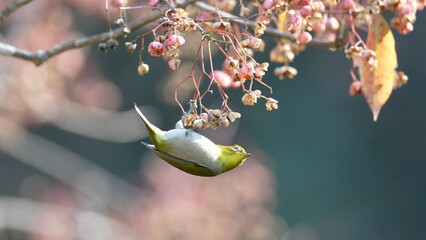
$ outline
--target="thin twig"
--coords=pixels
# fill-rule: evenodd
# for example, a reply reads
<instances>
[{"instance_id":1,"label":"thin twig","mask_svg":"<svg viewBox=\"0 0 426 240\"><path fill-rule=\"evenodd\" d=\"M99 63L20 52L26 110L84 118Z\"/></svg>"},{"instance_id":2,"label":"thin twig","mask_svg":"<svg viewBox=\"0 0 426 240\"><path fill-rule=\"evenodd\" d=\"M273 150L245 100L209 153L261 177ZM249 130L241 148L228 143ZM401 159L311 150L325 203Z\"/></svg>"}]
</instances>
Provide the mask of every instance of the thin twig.
<instances>
[{"instance_id":1,"label":"thin twig","mask_svg":"<svg viewBox=\"0 0 426 240\"><path fill-rule=\"evenodd\" d=\"M10 15L19 8L26 4L27 4L33 0L16 0L14 1L9 3L5 8L0 11L0 23L2 22Z\"/></svg>"},{"instance_id":2,"label":"thin twig","mask_svg":"<svg viewBox=\"0 0 426 240\"><path fill-rule=\"evenodd\" d=\"M86 37L76 39L63 43L58 44L49 49L45 50L39 50L32 52L22 49L13 46L8 44L0 43L0 55L11 56L23 59L24 60L31 61L38 66L42 64L52 57L68 50L80 48L91 45L94 45L102 42L110 38L118 39L127 35L128 34L124 29L125 27L131 31L134 31L156 20L164 14L159 11L153 11L131 22L124 27L119 27L110 31ZM185 5L192 4L195 0L185 2Z\"/></svg>"}]
</instances>

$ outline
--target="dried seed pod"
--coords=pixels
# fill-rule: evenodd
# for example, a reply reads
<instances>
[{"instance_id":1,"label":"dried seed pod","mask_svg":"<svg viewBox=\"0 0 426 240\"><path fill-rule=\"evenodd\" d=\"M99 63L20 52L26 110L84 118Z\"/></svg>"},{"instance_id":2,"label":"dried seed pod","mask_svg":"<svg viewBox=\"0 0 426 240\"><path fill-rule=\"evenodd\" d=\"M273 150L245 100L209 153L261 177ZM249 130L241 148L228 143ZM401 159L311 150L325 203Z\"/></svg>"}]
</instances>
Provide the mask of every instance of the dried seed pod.
<instances>
[{"instance_id":1,"label":"dried seed pod","mask_svg":"<svg viewBox=\"0 0 426 240\"><path fill-rule=\"evenodd\" d=\"M217 109L214 109L210 110L210 113L217 117L220 117L222 113L221 110Z\"/></svg>"},{"instance_id":2,"label":"dried seed pod","mask_svg":"<svg viewBox=\"0 0 426 240\"><path fill-rule=\"evenodd\" d=\"M229 122L228 118L224 117L220 117L218 120L218 124L222 126L228 127L230 123Z\"/></svg>"},{"instance_id":3,"label":"dried seed pod","mask_svg":"<svg viewBox=\"0 0 426 240\"><path fill-rule=\"evenodd\" d=\"M278 101L272 98L268 98L266 103L265 106L266 104L266 108L269 112L270 111L277 109L278 109Z\"/></svg>"},{"instance_id":4,"label":"dried seed pod","mask_svg":"<svg viewBox=\"0 0 426 240\"><path fill-rule=\"evenodd\" d=\"M105 42L102 42L98 44L98 50L102 52L107 52L107 48L108 50L107 45Z\"/></svg>"},{"instance_id":5,"label":"dried seed pod","mask_svg":"<svg viewBox=\"0 0 426 240\"><path fill-rule=\"evenodd\" d=\"M293 78L298 73L296 68L289 66L282 66L280 67L275 68L274 73L278 78L282 80L282 79L287 78Z\"/></svg>"},{"instance_id":6,"label":"dried seed pod","mask_svg":"<svg viewBox=\"0 0 426 240\"><path fill-rule=\"evenodd\" d=\"M109 49L113 49L117 48L119 44L117 40L115 39L110 38L110 40L109 38L106 42L106 47Z\"/></svg>"},{"instance_id":7,"label":"dried seed pod","mask_svg":"<svg viewBox=\"0 0 426 240\"><path fill-rule=\"evenodd\" d=\"M137 70L139 75L142 76L148 73L149 71L149 65L142 62L138 64Z\"/></svg>"},{"instance_id":8,"label":"dried seed pod","mask_svg":"<svg viewBox=\"0 0 426 240\"><path fill-rule=\"evenodd\" d=\"M195 129L200 129L204 127L204 124L202 119L195 119L192 123L192 127Z\"/></svg>"},{"instance_id":9,"label":"dried seed pod","mask_svg":"<svg viewBox=\"0 0 426 240\"><path fill-rule=\"evenodd\" d=\"M126 49L129 53L133 53L135 50L137 46L137 44L133 42L125 42L125 45Z\"/></svg>"},{"instance_id":10,"label":"dried seed pod","mask_svg":"<svg viewBox=\"0 0 426 240\"><path fill-rule=\"evenodd\" d=\"M258 98L261 94L261 92L260 90L257 90L253 91L245 93L243 97L242 96L242 101L244 105L248 106L252 106L256 103Z\"/></svg>"}]
</instances>

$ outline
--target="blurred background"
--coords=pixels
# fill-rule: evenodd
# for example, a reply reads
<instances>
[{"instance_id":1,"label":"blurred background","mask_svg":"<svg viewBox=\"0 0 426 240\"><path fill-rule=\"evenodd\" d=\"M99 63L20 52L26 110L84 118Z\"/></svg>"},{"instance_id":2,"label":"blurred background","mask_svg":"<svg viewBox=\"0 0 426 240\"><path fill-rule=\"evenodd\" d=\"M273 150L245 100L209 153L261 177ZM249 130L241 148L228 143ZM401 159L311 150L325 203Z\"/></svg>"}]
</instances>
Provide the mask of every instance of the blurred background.
<instances>
[{"instance_id":1,"label":"blurred background","mask_svg":"<svg viewBox=\"0 0 426 240\"><path fill-rule=\"evenodd\" d=\"M266 81L274 90L272 97L280 102L279 110L267 112L262 103L252 107L244 107L241 102L241 91L229 90L231 109L242 113L242 118L228 128L201 132L221 144L239 143L254 155L239 168L214 178L202 178L182 173L157 158L138 142L147 135L133 108L133 102L137 103L154 123L164 129L171 129L182 114L173 99L174 86L188 74L190 66L183 63L177 72L166 71L167 63L158 58L144 58L151 67L149 74L143 77L137 76L138 55L125 52L123 39L118 49L104 53L98 52L95 46L63 53L39 67L24 61L0 56L0 239L56 239L276 239L291 240L426 239L426 70L424 59L426 52L426 14L420 11L413 33L406 36L396 35L399 68L409 76L409 84L394 92L375 123L363 96L350 97L348 93L351 63L342 52L331 52L325 49L309 48L292 63L300 71L295 79L280 81L270 71ZM45 49L57 43L106 31L108 27L102 2L64 0L60 1L39 0L24 6L0 25L0 41L30 50ZM192 92L182 87L181 100L188 99ZM136 18L148 10L135 10L129 14ZM269 57L265 54L256 56L260 63ZM213 96L208 102L212 106L219 105ZM273 45L269 38L266 51ZM0 4L2 9L8 1L2 0Z\"/></svg>"}]
</instances>

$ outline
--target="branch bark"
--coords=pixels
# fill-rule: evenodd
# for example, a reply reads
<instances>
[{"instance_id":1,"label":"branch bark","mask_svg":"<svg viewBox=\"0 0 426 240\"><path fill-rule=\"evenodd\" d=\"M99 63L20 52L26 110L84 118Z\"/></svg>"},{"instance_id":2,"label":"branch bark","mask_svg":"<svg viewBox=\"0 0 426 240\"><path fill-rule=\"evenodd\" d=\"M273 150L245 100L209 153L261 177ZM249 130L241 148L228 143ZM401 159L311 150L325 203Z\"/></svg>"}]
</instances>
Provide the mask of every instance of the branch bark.
<instances>
[{"instance_id":1,"label":"branch bark","mask_svg":"<svg viewBox=\"0 0 426 240\"><path fill-rule=\"evenodd\" d=\"M129 23L125 26L116 28L110 31L90 36L80 38L54 45L52 48L45 50L38 50L33 52L0 42L0 55L9 56L14 57L33 62L35 65L39 66L52 57L69 50L98 44L110 38L116 39L124 37L128 34L124 29L126 28L133 32L150 23L160 18L169 7L164 5L159 11L153 11ZM253 28L256 23L252 21L247 21L236 16L220 10L203 2L194 0L190 0L178 7L183 7L195 3L196 6L204 10L216 12L230 21ZM266 27L265 34L275 37L288 39L295 42L297 38L293 35L274 28ZM16 0L10 4L1 12L0 17L4 18L10 15L15 10L24 4L29 2L32 0ZM327 48L339 46L336 42L331 42L315 39L307 45Z\"/></svg>"},{"instance_id":2,"label":"branch bark","mask_svg":"<svg viewBox=\"0 0 426 240\"><path fill-rule=\"evenodd\" d=\"M72 49L81 48L86 46L93 45L100 43L110 38L114 38L115 39L123 37L128 34L124 31L124 27L120 27L110 31L86 37L79 38L74 40L59 44L55 45L51 48L46 50L39 50L32 52L23 49L17 48L13 46L8 44L0 43L0 55L10 56L20 58L24 60L31 61L38 66L42 64L52 57L61 53ZM150 13L133 21L126 25L126 26L130 31L134 31L154 21L160 17L163 13L156 11Z\"/></svg>"},{"instance_id":3,"label":"branch bark","mask_svg":"<svg viewBox=\"0 0 426 240\"><path fill-rule=\"evenodd\" d=\"M10 15L15 11L24 5L27 4L33 0L16 0L6 5L6 7L2 10L0 12L0 23L2 22Z\"/></svg>"},{"instance_id":4,"label":"branch bark","mask_svg":"<svg viewBox=\"0 0 426 240\"><path fill-rule=\"evenodd\" d=\"M106 209L110 209L117 213L124 212L131 199L135 199L141 195L141 189L129 183L98 166L91 161L80 156L74 152L35 134L31 133L22 127L10 121L0 119L1 128L0 129L0 150L16 159L52 176L75 189L88 198L95 204L100 207Z\"/></svg>"}]
</instances>

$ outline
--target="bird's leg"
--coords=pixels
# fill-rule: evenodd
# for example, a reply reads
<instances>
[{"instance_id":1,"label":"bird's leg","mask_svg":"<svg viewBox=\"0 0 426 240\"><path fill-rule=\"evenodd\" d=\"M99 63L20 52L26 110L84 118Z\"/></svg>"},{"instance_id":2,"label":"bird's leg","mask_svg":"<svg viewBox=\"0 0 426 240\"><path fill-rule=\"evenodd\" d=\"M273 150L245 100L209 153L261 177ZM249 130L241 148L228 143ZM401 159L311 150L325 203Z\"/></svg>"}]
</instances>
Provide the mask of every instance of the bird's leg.
<instances>
[{"instance_id":1,"label":"bird's leg","mask_svg":"<svg viewBox=\"0 0 426 240\"><path fill-rule=\"evenodd\" d=\"M190 105L189 109L175 125L176 130L177 129L181 129L184 128L184 122L190 115L194 110L195 112L197 108L197 104L196 100L192 99L189 99L191 100L187 103Z\"/></svg>"}]
</instances>

